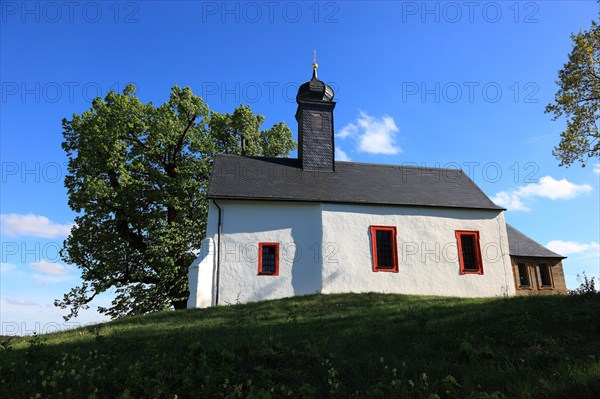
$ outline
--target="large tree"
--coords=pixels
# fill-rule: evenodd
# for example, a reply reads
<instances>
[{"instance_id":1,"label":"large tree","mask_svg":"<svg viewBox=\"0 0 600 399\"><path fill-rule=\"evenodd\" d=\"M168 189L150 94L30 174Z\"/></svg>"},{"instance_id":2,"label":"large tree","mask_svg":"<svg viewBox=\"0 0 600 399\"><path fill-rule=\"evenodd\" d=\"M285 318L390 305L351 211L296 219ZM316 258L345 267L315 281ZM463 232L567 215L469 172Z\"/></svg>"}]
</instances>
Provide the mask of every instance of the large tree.
<instances>
[{"instance_id":1,"label":"large tree","mask_svg":"<svg viewBox=\"0 0 600 399\"><path fill-rule=\"evenodd\" d=\"M115 298L110 307L100 307L99 311L113 317L135 314L170 308L184 308L188 297L187 278L188 267L194 258L205 232L207 211L206 188L214 154L221 152L246 155L287 156L296 146L289 128L282 122L267 130L259 130L265 118L252 113L250 107L240 106L231 114L212 113L206 104L188 88L172 87L169 101L158 107L138 100L134 85L127 85L122 94L111 91L105 98L94 98L91 108L80 115L74 114L71 120L63 119L63 147L69 159L65 185L68 190L69 205L78 215L70 235L65 241L62 253L63 259L81 269L83 283L55 302L55 306L71 309L66 319L77 315L79 310L87 308L96 295L114 289Z\"/></svg>"},{"instance_id":2,"label":"large tree","mask_svg":"<svg viewBox=\"0 0 600 399\"><path fill-rule=\"evenodd\" d=\"M592 21L592 25L589 31L583 31L571 36L574 43L568 61L559 72L559 89L556 94L554 103L547 105L546 112L554 114L553 121L564 115L567 119L566 129L561 134L561 140L558 146L554 148L553 155L559 159L561 166L569 166L578 160L584 167L589 158L598 158L600 154L600 136L598 123L600 106L600 29L597 21Z\"/></svg>"}]
</instances>

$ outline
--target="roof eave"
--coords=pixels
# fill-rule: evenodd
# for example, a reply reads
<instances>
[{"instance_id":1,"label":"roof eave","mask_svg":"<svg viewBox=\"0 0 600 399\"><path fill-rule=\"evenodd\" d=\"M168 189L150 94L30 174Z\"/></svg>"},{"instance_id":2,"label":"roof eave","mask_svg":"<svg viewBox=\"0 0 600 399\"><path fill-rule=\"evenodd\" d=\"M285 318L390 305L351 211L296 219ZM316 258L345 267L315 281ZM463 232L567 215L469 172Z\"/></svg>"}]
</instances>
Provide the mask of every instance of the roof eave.
<instances>
[{"instance_id":1,"label":"roof eave","mask_svg":"<svg viewBox=\"0 0 600 399\"><path fill-rule=\"evenodd\" d=\"M332 203L344 204L363 205L399 206L414 207L440 208L445 209L468 209L475 210L504 211L507 209L499 207L491 208L493 207L478 207L456 206L429 204L415 204L393 203L358 201L339 201L333 200L311 199L282 198L264 197L251 197L239 196L217 195L210 194L210 189L207 195L207 199L235 200L254 201L270 201L277 202L275 201L288 202L309 202Z\"/></svg>"},{"instance_id":2,"label":"roof eave","mask_svg":"<svg viewBox=\"0 0 600 399\"><path fill-rule=\"evenodd\" d=\"M509 256L513 257L530 258L551 259L561 259L559 260L567 259L567 257L565 256L560 255L556 254L556 256L550 255L531 255L517 254L509 253Z\"/></svg>"}]
</instances>

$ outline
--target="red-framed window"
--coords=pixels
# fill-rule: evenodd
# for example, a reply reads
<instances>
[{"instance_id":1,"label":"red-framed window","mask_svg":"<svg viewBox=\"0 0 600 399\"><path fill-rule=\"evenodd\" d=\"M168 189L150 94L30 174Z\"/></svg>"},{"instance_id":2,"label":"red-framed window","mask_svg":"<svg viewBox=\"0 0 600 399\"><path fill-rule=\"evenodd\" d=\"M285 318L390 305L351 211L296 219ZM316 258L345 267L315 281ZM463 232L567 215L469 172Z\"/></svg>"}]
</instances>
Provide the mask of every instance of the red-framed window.
<instances>
[{"instance_id":1,"label":"red-framed window","mask_svg":"<svg viewBox=\"0 0 600 399\"><path fill-rule=\"evenodd\" d=\"M480 245L479 231L460 231L458 230L455 232L457 241L458 253L461 274L483 274L483 266Z\"/></svg>"},{"instance_id":2,"label":"red-framed window","mask_svg":"<svg viewBox=\"0 0 600 399\"><path fill-rule=\"evenodd\" d=\"M260 275L279 276L279 243L274 243L265 242L259 243L258 254L258 274Z\"/></svg>"},{"instance_id":3,"label":"red-framed window","mask_svg":"<svg viewBox=\"0 0 600 399\"><path fill-rule=\"evenodd\" d=\"M373 272L398 272L398 260L396 232L396 227L384 226L370 226L371 242L373 265Z\"/></svg>"}]
</instances>

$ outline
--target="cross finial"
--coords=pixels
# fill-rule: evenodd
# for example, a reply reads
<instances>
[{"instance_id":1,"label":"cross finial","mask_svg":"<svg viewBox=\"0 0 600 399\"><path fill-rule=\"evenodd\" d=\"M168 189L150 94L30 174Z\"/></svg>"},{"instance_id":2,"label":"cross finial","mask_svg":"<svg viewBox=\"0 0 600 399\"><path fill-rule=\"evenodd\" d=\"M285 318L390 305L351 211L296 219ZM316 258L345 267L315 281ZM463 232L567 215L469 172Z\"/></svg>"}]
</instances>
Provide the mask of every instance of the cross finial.
<instances>
[{"instance_id":1,"label":"cross finial","mask_svg":"<svg viewBox=\"0 0 600 399\"><path fill-rule=\"evenodd\" d=\"M317 72L318 67L316 55L316 50L314 50L314 62L312 66L313 70L313 78L318 79Z\"/></svg>"}]
</instances>

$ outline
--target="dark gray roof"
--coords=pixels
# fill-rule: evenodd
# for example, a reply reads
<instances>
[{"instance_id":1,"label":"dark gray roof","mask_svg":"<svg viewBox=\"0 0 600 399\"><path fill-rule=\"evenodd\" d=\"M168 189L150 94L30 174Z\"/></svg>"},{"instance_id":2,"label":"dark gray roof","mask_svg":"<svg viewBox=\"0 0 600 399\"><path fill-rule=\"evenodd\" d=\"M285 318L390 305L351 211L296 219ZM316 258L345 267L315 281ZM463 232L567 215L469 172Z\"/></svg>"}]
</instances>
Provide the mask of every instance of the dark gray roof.
<instances>
[{"instance_id":1,"label":"dark gray roof","mask_svg":"<svg viewBox=\"0 0 600 399\"><path fill-rule=\"evenodd\" d=\"M564 259L567 258L554 252L533 240L507 223L506 223L509 246L509 254L512 256L536 257L551 258L559 258Z\"/></svg>"},{"instance_id":2,"label":"dark gray roof","mask_svg":"<svg viewBox=\"0 0 600 399\"><path fill-rule=\"evenodd\" d=\"M492 202L462 170L345 162L335 162L335 172L306 171L299 168L299 159L280 158L246 157L220 154L215 157L207 194L208 198L323 202L396 205L505 210Z\"/></svg>"}]
</instances>

